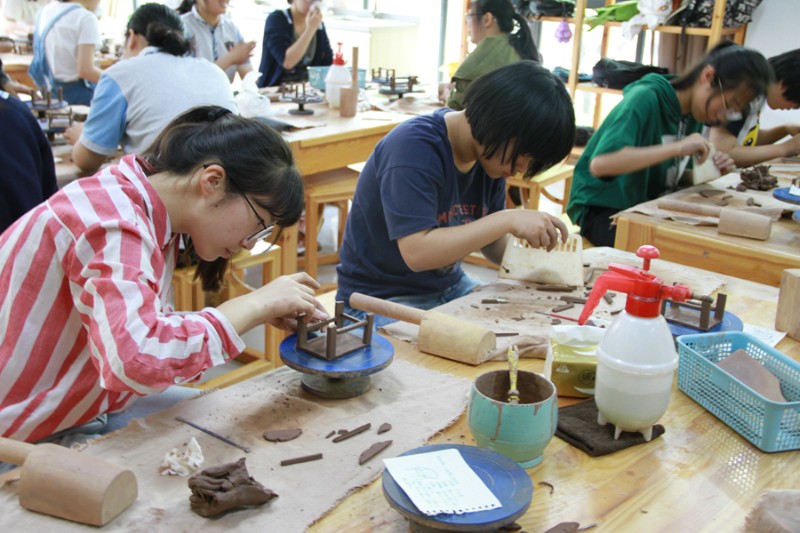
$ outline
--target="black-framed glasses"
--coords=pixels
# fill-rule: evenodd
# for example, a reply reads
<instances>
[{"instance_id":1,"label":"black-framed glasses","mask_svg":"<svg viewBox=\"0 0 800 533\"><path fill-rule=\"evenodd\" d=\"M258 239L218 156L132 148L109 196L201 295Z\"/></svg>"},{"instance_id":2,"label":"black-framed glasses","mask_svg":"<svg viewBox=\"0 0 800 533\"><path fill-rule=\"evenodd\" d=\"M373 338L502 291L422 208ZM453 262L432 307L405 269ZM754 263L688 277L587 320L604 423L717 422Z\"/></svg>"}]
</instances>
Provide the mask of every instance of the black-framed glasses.
<instances>
[{"instance_id":1,"label":"black-framed glasses","mask_svg":"<svg viewBox=\"0 0 800 533\"><path fill-rule=\"evenodd\" d=\"M465 15L465 21L468 22L469 22L470 17L479 17L483 14L477 13L468 13L466 14Z\"/></svg>"},{"instance_id":2,"label":"black-framed glasses","mask_svg":"<svg viewBox=\"0 0 800 533\"><path fill-rule=\"evenodd\" d=\"M726 102L723 89L719 78L717 78L718 86L720 90L720 95L722 100L723 110L727 121L729 122L738 121L743 119L743 113L738 111L732 110L729 109Z\"/></svg>"},{"instance_id":3,"label":"black-framed glasses","mask_svg":"<svg viewBox=\"0 0 800 533\"><path fill-rule=\"evenodd\" d=\"M255 216L261 228L245 238L244 242L249 243L253 243L271 236L274 231L276 224L272 223L268 225L265 221L259 214L247 196L235 182L228 172L227 177L231 183L240 193ZM219 163L208 163L203 165L203 168L208 168L210 165Z\"/></svg>"}]
</instances>

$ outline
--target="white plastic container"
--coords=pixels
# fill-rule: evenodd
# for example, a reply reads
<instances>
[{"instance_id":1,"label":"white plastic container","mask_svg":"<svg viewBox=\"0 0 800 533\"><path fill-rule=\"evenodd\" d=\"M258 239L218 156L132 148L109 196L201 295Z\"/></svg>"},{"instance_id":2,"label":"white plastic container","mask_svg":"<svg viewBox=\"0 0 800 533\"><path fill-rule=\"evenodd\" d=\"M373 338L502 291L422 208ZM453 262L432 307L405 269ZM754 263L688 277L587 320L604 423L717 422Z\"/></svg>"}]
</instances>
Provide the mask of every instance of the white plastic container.
<instances>
[{"instance_id":1,"label":"white plastic container","mask_svg":"<svg viewBox=\"0 0 800 533\"><path fill-rule=\"evenodd\" d=\"M340 93L341 89L350 87L351 83L351 75L348 69L346 68L341 49L343 43L338 43L338 50L334 56L333 62L327 73L325 80L325 88L326 98L330 107L336 109L340 107Z\"/></svg>"},{"instance_id":2,"label":"white plastic container","mask_svg":"<svg viewBox=\"0 0 800 533\"><path fill-rule=\"evenodd\" d=\"M624 431L641 433L647 441L651 440L653 425L666 413L672 388L673 378L679 360L668 324L660 312L663 297L682 302L692 296L689 288L683 285L668 285L660 278L648 272L650 259L659 257L659 251L653 246L641 246L636 254L644 259L644 269L615 264L609 265L610 272L602 274L595 283L579 321L583 325L607 289L627 293L626 309L610 326L597 349L597 367L595 379L595 399L598 409L598 424L612 423L615 427L615 440Z\"/></svg>"}]
</instances>

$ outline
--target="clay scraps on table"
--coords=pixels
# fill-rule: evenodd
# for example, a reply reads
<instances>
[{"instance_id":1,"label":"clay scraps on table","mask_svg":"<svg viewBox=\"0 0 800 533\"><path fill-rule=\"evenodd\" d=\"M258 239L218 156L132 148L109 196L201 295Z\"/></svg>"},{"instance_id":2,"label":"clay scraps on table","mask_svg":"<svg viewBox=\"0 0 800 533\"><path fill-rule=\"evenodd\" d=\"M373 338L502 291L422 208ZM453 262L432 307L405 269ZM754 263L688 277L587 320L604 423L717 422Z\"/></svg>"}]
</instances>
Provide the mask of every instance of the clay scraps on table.
<instances>
[{"instance_id":1,"label":"clay scraps on table","mask_svg":"<svg viewBox=\"0 0 800 533\"><path fill-rule=\"evenodd\" d=\"M273 442L285 442L290 441L298 437L302 434L302 429L296 428L291 429L269 430L263 433L263 438L268 441Z\"/></svg>"},{"instance_id":2,"label":"clay scraps on table","mask_svg":"<svg viewBox=\"0 0 800 533\"><path fill-rule=\"evenodd\" d=\"M392 444L393 440L388 440L386 441L378 442L369 447L369 448L360 454L359 461L359 465L362 465L370 460L380 453L390 445Z\"/></svg>"},{"instance_id":3,"label":"clay scraps on table","mask_svg":"<svg viewBox=\"0 0 800 533\"><path fill-rule=\"evenodd\" d=\"M389 431L392 429L392 425L388 423L382 423L379 427L377 431L377 434L381 434Z\"/></svg>"},{"instance_id":4,"label":"clay scraps on table","mask_svg":"<svg viewBox=\"0 0 800 533\"><path fill-rule=\"evenodd\" d=\"M371 423L367 423L359 427L350 431L344 430L340 430L340 434L331 441L337 443L343 441L361 433L371 428Z\"/></svg>"},{"instance_id":5,"label":"clay scraps on table","mask_svg":"<svg viewBox=\"0 0 800 533\"><path fill-rule=\"evenodd\" d=\"M265 487L250 476L245 465L245 458L243 457L236 462L208 468L188 478L188 485L192 492L190 499L191 510L202 517L213 517L237 509L265 504L279 496L275 492Z\"/></svg>"},{"instance_id":6,"label":"clay scraps on table","mask_svg":"<svg viewBox=\"0 0 800 533\"><path fill-rule=\"evenodd\" d=\"M286 466L319 460L323 458L323 454L321 453L314 454L283 460L280 463L281 466Z\"/></svg>"},{"instance_id":7,"label":"clay scraps on table","mask_svg":"<svg viewBox=\"0 0 800 533\"><path fill-rule=\"evenodd\" d=\"M778 184L777 178L769 174L770 165L757 165L740 171L740 177L742 181L736 186L736 191L743 192L748 189L766 191L776 188Z\"/></svg>"}]
</instances>

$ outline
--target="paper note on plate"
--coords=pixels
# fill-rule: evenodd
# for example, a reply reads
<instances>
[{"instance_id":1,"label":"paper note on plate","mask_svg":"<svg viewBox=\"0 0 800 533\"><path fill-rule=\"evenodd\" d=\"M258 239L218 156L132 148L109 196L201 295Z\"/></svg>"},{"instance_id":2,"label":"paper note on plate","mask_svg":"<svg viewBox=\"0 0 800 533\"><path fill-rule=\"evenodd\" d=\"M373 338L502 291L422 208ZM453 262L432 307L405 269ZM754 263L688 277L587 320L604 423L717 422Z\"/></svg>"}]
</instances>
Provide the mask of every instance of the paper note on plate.
<instances>
[{"instance_id":1,"label":"paper note on plate","mask_svg":"<svg viewBox=\"0 0 800 533\"><path fill-rule=\"evenodd\" d=\"M386 467L396 482L421 512L430 516L444 513L449 514L459 514L501 508L501 503L465 461L457 449L449 449L439 451L398 457L384 460Z\"/></svg>"}]
</instances>

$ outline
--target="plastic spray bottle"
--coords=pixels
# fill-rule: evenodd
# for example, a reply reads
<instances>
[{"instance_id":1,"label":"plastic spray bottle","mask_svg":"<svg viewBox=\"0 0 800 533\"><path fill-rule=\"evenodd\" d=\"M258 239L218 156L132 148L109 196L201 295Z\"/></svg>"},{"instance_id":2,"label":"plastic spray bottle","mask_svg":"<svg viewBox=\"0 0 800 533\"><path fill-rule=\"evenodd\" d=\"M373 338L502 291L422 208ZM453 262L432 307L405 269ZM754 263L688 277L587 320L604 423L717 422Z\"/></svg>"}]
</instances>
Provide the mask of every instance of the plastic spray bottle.
<instances>
[{"instance_id":1,"label":"plastic spray bottle","mask_svg":"<svg viewBox=\"0 0 800 533\"><path fill-rule=\"evenodd\" d=\"M660 314L662 299L667 298L682 302L691 297L691 290L685 285L665 285L662 279L648 272L651 259L661 257L656 247L645 245L637 249L637 256L643 258L643 269L617 264L608 265L611 272L603 273L595 283L579 320L579 324L583 325L607 290L612 290L627 293L626 309L610 326L598 348L595 388L595 400L598 407L598 423L604 425L609 422L615 425L615 440L623 431L640 432L648 442L652 437L652 427L666 412L672 388L674 372L678 365L678 357L671 333L664 317Z\"/></svg>"},{"instance_id":2,"label":"plastic spray bottle","mask_svg":"<svg viewBox=\"0 0 800 533\"><path fill-rule=\"evenodd\" d=\"M342 43L337 43L338 49L334 56L333 62L327 73L325 81L325 87L326 97L331 108L339 108L340 104L340 89L351 85L351 76L345 65L342 50Z\"/></svg>"}]
</instances>

